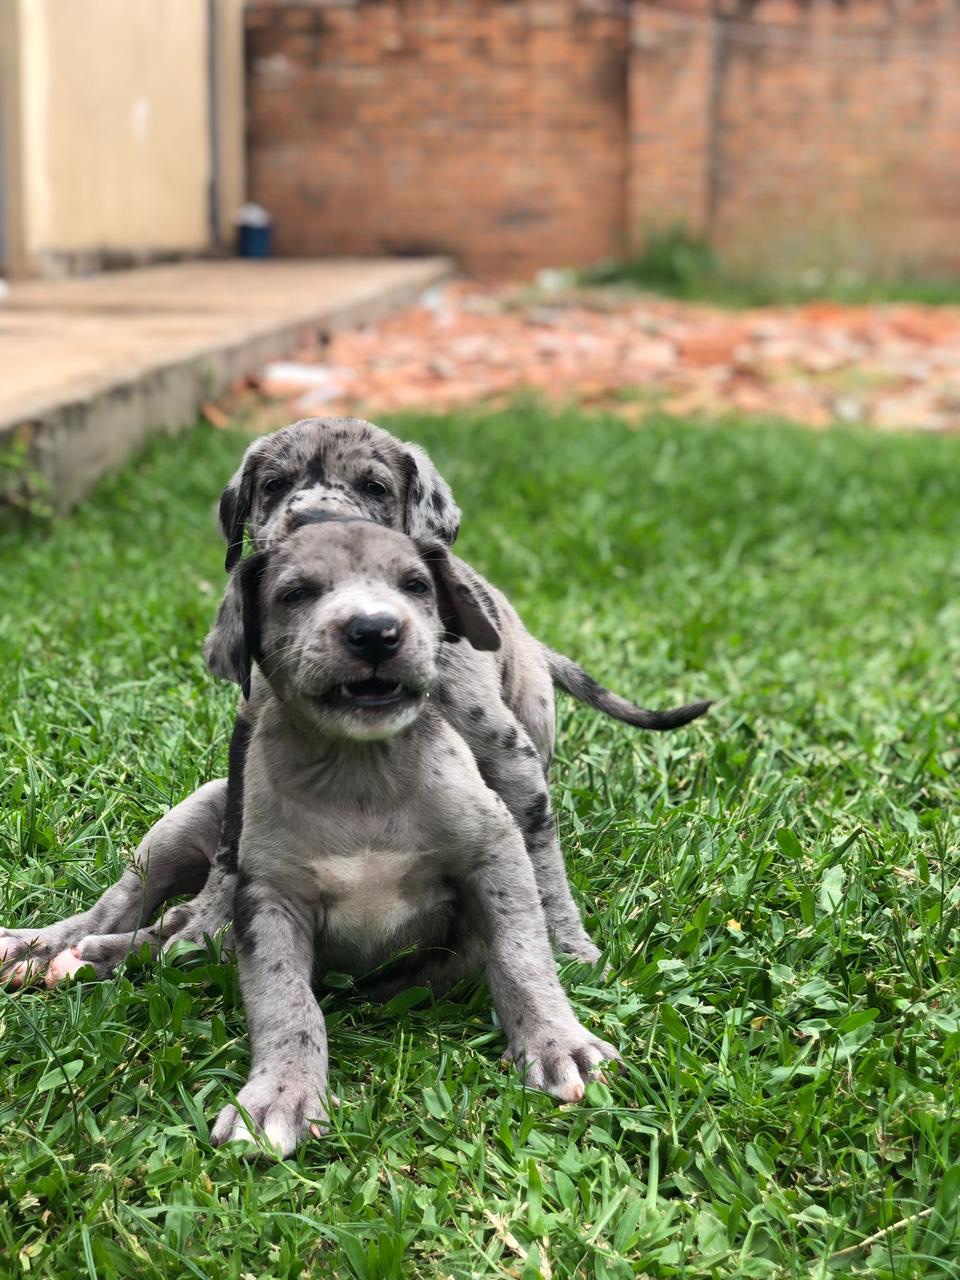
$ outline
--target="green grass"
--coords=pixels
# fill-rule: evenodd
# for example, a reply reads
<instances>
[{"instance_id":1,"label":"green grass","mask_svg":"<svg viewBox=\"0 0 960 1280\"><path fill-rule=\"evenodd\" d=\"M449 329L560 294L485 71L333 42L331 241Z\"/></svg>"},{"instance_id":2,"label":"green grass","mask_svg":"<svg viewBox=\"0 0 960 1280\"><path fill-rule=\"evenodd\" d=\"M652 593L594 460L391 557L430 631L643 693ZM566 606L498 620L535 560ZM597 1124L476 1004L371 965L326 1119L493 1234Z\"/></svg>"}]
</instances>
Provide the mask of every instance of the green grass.
<instances>
[{"instance_id":1,"label":"green grass","mask_svg":"<svg viewBox=\"0 0 960 1280\"><path fill-rule=\"evenodd\" d=\"M775 274L737 270L720 261L708 244L677 228L649 236L642 253L627 259L605 263L580 273L582 284L632 287L686 300L705 302L732 309L797 304L825 298L852 304L911 302L932 305L960 305L960 280L935 279L909 274L885 278L849 268L827 271L811 268L803 270L784 269Z\"/></svg>"},{"instance_id":2,"label":"green grass","mask_svg":"<svg viewBox=\"0 0 960 1280\"><path fill-rule=\"evenodd\" d=\"M461 553L509 592L533 629L621 690L656 705L714 693L724 699L701 724L665 737L644 736L564 702L554 788L572 880L614 971L605 981L571 965L563 973L579 1015L624 1051L625 1071L571 1109L529 1092L497 1063L502 1046L482 983L434 1006L381 1008L327 993L332 1086L343 1100L334 1131L285 1164L255 1167L206 1145L209 1122L245 1077L249 1057L235 971L211 953L177 964L134 966L111 982L0 998L0 1274L64 1276L613 1277L958 1276L960 1017L957 668L960 655L960 440L807 433L781 426L704 429L656 418L635 432L610 417L557 416L523 405L503 414L395 423L430 449L466 509ZM212 504L241 451L242 438L201 428L154 448L65 522L0 542L1 920L42 923L94 900L153 819L224 765L234 694L206 678L199 651L223 578ZM840 1253L907 1217L872 1246Z\"/></svg>"}]
</instances>

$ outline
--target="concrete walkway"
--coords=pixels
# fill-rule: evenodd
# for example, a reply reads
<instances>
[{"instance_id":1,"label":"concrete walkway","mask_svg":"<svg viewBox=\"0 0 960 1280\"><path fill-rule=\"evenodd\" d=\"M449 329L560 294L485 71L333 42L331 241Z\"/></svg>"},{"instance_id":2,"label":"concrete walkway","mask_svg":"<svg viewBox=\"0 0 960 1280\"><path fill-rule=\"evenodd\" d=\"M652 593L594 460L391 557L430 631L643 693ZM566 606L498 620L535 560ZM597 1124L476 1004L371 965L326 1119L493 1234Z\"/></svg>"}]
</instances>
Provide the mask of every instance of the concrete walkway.
<instances>
[{"instance_id":1,"label":"concrete walkway","mask_svg":"<svg viewBox=\"0 0 960 1280\"><path fill-rule=\"evenodd\" d=\"M68 508L86 493L102 473L115 467L155 431L176 431L195 422L199 405L270 359L292 353L307 333L325 334L370 321L412 301L424 289L451 274L451 264L443 258L192 262L62 281L33 281L15 285L0 310L0 449L14 432L26 436L59 508Z\"/></svg>"}]
</instances>

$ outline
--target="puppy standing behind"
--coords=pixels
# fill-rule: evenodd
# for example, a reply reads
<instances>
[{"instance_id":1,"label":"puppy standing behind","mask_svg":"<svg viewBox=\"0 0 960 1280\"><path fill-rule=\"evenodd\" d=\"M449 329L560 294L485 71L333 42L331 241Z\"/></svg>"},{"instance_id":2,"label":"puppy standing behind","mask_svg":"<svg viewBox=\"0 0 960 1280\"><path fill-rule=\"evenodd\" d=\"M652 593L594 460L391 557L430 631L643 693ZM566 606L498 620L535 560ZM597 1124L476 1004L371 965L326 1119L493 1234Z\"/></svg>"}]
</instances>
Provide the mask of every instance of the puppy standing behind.
<instances>
[{"instance_id":1,"label":"puppy standing behind","mask_svg":"<svg viewBox=\"0 0 960 1280\"><path fill-rule=\"evenodd\" d=\"M431 703L443 640L466 636L477 671L496 691L498 634L470 586L456 573L443 547L419 548L410 538L363 521L327 521L302 527L274 549L256 553L239 567L244 619L243 665L259 664L250 699L252 729L246 759L235 917L240 978L252 1045L252 1070L236 1101L272 1146L287 1155L324 1114L328 1082L325 1024L309 983L317 947L321 965L362 974L381 968L401 949L409 954L396 978L400 985L426 980L441 988L485 963L492 996L508 1041L508 1054L524 1069L528 1083L569 1101L582 1098L584 1082L616 1050L580 1026L557 979L543 911L520 831L501 799L485 785L469 747ZM227 1106L213 1127L214 1144L252 1137L238 1107Z\"/></svg>"}]
</instances>

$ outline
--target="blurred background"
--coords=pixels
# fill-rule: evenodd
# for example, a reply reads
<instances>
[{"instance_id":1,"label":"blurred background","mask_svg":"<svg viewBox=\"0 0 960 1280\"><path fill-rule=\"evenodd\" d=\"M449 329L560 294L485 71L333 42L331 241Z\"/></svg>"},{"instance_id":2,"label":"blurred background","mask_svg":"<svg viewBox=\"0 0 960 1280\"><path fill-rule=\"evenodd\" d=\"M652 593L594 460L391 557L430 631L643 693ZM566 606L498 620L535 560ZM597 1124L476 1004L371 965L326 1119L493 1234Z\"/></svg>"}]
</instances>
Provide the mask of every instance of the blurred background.
<instances>
[{"instance_id":1,"label":"blurred background","mask_svg":"<svg viewBox=\"0 0 960 1280\"><path fill-rule=\"evenodd\" d=\"M944 304L960 302L960 7L952 0L381 0L0 0L0 259L5 284L0 359L9 373L0 392L0 494L32 505L26 461L64 509L157 429L176 430L202 411L216 426L242 418L258 430L304 413L458 407L532 388L542 396L611 407L636 419L653 406L686 415L771 414L819 427L837 422L948 431L960 421L959 320Z\"/></svg>"},{"instance_id":2,"label":"blurred background","mask_svg":"<svg viewBox=\"0 0 960 1280\"><path fill-rule=\"evenodd\" d=\"M668 229L705 242L731 267L809 280L921 277L960 272L960 48L954 0L674 0L669 4L608 0L307 0L82 0L3 0L0 9L2 264L10 277L72 272L232 248L234 215L249 198L271 213L277 254L446 254L472 274L509 278L641 252L651 236Z\"/></svg>"}]
</instances>

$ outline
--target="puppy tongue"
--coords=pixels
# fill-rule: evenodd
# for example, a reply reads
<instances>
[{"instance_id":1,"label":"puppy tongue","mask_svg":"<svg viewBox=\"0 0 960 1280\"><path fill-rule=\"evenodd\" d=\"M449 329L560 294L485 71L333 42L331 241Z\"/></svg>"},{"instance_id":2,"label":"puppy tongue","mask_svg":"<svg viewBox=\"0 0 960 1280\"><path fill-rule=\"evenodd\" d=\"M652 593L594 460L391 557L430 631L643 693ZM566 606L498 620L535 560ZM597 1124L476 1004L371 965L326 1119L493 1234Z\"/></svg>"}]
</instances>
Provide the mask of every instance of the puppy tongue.
<instances>
[{"instance_id":1,"label":"puppy tongue","mask_svg":"<svg viewBox=\"0 0 960 1280\"><path fill-rule=\"evenodd\" d=\"M351 682L345 686L351 696L357 698L375 698L389 696L397 692L399 688L399 682L393 681L388 681L375 677L370 677L359 681Z\"/></svg>"}]
</instances>

